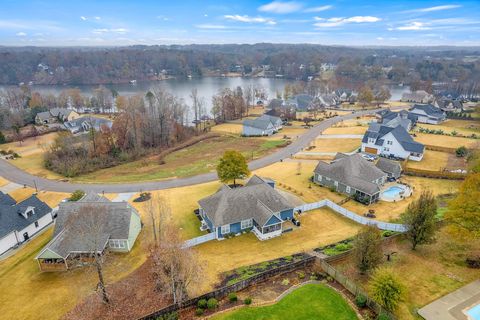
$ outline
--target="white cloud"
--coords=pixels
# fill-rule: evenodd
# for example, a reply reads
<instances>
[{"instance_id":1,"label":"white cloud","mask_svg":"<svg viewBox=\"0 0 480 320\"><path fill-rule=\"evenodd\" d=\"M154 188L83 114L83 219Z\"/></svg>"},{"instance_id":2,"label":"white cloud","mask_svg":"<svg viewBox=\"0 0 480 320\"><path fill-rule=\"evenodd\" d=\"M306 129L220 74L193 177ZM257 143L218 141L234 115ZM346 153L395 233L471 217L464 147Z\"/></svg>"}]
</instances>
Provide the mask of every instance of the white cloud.
<instances>
[{"instance_id":1,"label":"white cloud","mask_svg":"<svg viewBox=\"0 0 480 320\"><path fill-rule=\"evenodd\" d=\"M247 15L225 15L224 17L225 19L235 21L247 23L262 23L270 25L275 25L276 23L273 19L260 17L250 17Z\"/></svg>"},{"instance_id":2,"label":"white cloud","mask_svg":"<svg viewBox=\"0 0 480 320\"><path fill-rule=\"evenodd\" d=\"M385 40L384 39L383 37L377 37L376 40L381 41Z\"/></svg>"},{"instance_id":3,"label":"white cloud","mask_svg":"<svg viewBox=\"0 0 480 320\"><path fill-rule=\"evenodd\" d=\"M170 21L170 18L166 16L162 15L158 15L160 16L157 16L157 20L158 19L165 21Z\"/></svg>"},{"instance_id":4,"label":"white cloud","mask_svg":"<svg viewBox=\"0 0 480 320\"><path fill-rule=\"evenodd\" d=\"M19 32L17 33L16 34L16 35L22 37L26 36L28 35L24 32Z\"/></svg>"},{"instance_id":5,"label":"white cloud","mask_svg":"<svg viewBox=\"0 0 480 320\"><path fill-rule=\"evenodd\" d=\"M312 12L320 12L328 10L333 8L333 6L331 5L323 5L325 6L321 6L309 8L308 8L303 11L309 13Z\"/></svg>"},{"instance_id":6,"label":"white cloud","mask_svg":"<svg viewBox=\"0 0 480 320\"><path fill-rule=\"evenodd\" d=\"M274 1L273 2L263 5L258 8L259 11L264 12L268 12L272 13L283 14L295 12L300 10L303 6L302 4L297 2L292 1L288 2Z\"/></svg>"},{"instance_id":7,"label":"white cloud","mask_svg":"<svg viewBox=\"0 0 480 320\"><path fill-rule=\"evenodd\" d=\"M435 6L426 8L422 8L409 11L411 12L429 12L446 10L455 9L461 7L461 5L439 5L441 6Z\"/></svg>"},{"instance_id":8,"label":"white cloud","mask_svg":"<svg viewBox=\"0 0 480 320\"><path fill-rule=\"evenodd\" d=\"M100 28L98 29L94 29L92 32L96 34L117 33L115 34L124 34L128 32L128 30L124 28L110 28L112 29L104 28Z\"/></svg>"},{"instance_id":9,"label":"white cloud","mask_svg":"<svg viewBox=\"0 0 480 320\"><path fill-rule=\"evenodd\" d=\"M320 28L325 27L335 27L351 23L373 23L381 21L381 18L376 17L372 16L356 16L347 18L341 17L336 17L325 19L326 18L316 17L315 18L316 21L323 21L321 22L316 23L313 25Z\"/></svg>"},{"instance_id":10,"label":"white cloud","mask_svg":"<svg viewBox=\"0 0 480 320\"><path fill-rule=\"evenodd\" d=\"M425 25L427 24L422 22L416 21L413 22L403 26L397 27L396 30L407 31L430 30L431 28L429 27ZM391 31L390 28L389 30Z\"/></svg>"},{"instance_id":11,"label":"white cloud","mask_svg":"<svg viewBox=\"0 0 480 320\"><path fill-rule=\"evenodd\" d=\"M200 25L195 25L196 28L203 29L227 29L227 26L222 25L208 24L198 24Z\"/></svg>"},{"instance_id":12,"label":"white cloud","mask_svg":"<svg viewBox=\"0 0 480 320\"><path fill-rule=\"evenodd\" d=\"M82 21L86 21L88 19L84 16L80 16L80 18Z\"/></svg>"},{"instance_id":13,"label":"white cloud","mask_svg":"<svg viewBox=\"0 0 480 320\"><path fill-rule=\"evenodd\" d=\"M101 17L97 16L93 18L96 20L101 20Z\"/></svg>"}]
</instances>

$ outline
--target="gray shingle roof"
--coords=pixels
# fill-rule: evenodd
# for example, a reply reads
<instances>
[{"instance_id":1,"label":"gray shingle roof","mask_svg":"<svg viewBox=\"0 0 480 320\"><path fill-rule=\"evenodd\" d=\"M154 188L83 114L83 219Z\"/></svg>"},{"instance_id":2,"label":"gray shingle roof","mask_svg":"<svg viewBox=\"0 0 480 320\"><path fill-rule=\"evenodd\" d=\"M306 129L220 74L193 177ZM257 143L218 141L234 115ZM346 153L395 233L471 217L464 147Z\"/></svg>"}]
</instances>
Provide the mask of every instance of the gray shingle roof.
<instances>
[{"instance_id":1,"label":"gray shingle roof","mask_svg":"<svg viewBox=\"0 0 480 320\"><path fill-rule=\"evenodd\" d=\"M258 119L247 119L243 121L243 125L246 126L255 128L263 130L266 130L270 127L268 126L273 126L270 120L263 120L256 118Z\"/></svg>"},{"instance_id":2,"label":"gray shingle roof","mask_svg":"<svg viewBox=\"0 0 480 320\"><path fill-rule=\"evenodd\" d=\"M243 187L232 189L227 187L223 187L214 194L199 201L199 204L216 228L217 227L227 224L235 223L252 218L260 225L264 225L273 214L289 209L294 208L283 196L259 177L253 176L250 181Z\"/></svg>"},{"instance_id":3,"label":"gray shingle roof","mask_svg":"<svg viewBox=\"0 0 480 320\"><path fill-rule=\"evenodd\" d=\"M133 214L138 214L135 209L125 202L112 202L105 198L89 192L84 198L76 202L66 202L60 204L55 225L54 234L54 239L45 247L65 258L72 252L91 252L95 249L97 251L103 251L108 239L128 239L130 228L130 221ZM95 212L95 216L88 215L82 210L94 208Z\"/></svg>"},{"instance_id":4,"label":"gray shingle roof","mask_svg":"<svg viewBox=\"0 0 480 320\"><path fill-rule=\"evenodd\" d=\"M345 155L337 156L330 164L320 161L314 171L316 173L325 177L327 177L338 182L371 195L380 191L378 185L372 181L385 177L385 173L383 172L370 162L366 160L358 154L349 155Z\"/></svg>"},{"instance_id":5,"label":"gray shingle roof","mask_svg":"<svg viewBox=\"0 0 480 320\"><path fill-rule=\"evenodd\" d=\"M443 119L445 118L445 114L441 109L430 104L415 104L410 110L410 112L415 114L415 109L424 111L429 117L431 117L439 119Z\"/></svg>"},{"instance_id":6,"label":"gray shingle roof","mask_svg":"<svg viewBox=\"0 0 480 320\"><path fill-rule=\"evenodd\" d=\"M264 114L257 118L257 120L268 121L269 121L273 124L271 125L281 124L282 122L281 118L279 117L266 114Z\"/></svg>"},{"instance_id":7,"label":"gray shingle roof","mask_svg":"<svg viewBox=\"0 0 480 320\"><path fill-rule=\"evenodd\" d=\"M49 111L47 111L43 112L37 113L37 117L42 121L45 121L51 118L52 118L52 116Z\"/></svg>"},{"instance_id":8,"label":"gray shingle roof","mask_svg":"<svg viewBox=\"0 0 480 320\"><path fill-rule=\"evenodd\" d=\"M393 175L398 176L400 175L402 170L401 166L398 162L386 159L382 157L380 157L376 164L377 168L378 168L384 172L395 174Z\"/></svg>"},{"instance_id":9,"label":"gray shingle roof","mask_svg":"<svg viewBox=\"0 0 480 320\"><path fill-rule=\"evenodd\" d=\"M53 210L48 205L40 200L34 195L14 205L6 204L0 205L0 238L1 238L13 231L19 231L23 229L51 212ZM30 207L34 207L34 214L26 218L20 213L24 213Z\"/></svg>"},{"instance_id":10,"label":"gray shingle roof","mask_svg":"<svg viewBox=\"0 0 480 320\"><path fill-rule=\"evenodd\" d=\"M15 205L16 203L16 202L10 195L6 194L1 191L0 192L0 205Z\"/></svg>"},{"instance_id":11,"label":"gray shingle roof","mask_svg":"<svg viewBox=\"0 0 480 320\"><path fill-rule=\"evenodd\" d=\"M423 153L424 149L424 145L413 140L413 139L403 126L399 125L395 127L391 127L376 123L371 123L368 129L364 135L362 141L363 143L367 143L369 138L373 138L377 140L375 144L380 146L383 145L384 138L382 139L384 136L391 132L395 138L402 146L406 151L419 153Z\"/></svg>"},{"instance_id":12,"label":"gray shingle roof","mask_svg":"<svg viewBox=\"0 0 480 320\"><path fill-rule=\"evenodd\" d=\"M89 117L83 117L75 119L71 121L65 122L64 124L67 129L73 132L79 132L84 131L83 124L86 123L93 128L98 131L104 125L108 127L112 127L113 122L110 120L102 118L87 116Z\"/></svg>"}]
</instances>

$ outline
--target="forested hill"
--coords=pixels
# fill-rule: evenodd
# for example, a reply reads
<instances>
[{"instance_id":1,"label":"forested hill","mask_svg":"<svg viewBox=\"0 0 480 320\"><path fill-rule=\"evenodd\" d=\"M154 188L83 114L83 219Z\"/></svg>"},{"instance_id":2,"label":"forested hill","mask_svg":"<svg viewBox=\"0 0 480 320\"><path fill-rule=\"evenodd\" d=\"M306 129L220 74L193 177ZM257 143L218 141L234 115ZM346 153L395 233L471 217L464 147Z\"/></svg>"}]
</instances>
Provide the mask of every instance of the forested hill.
<instances>
[{"instance_id":1,"label":"forested hill","mask_svg":"<svg viewBox=\"0 0 480 320\"><path fill-rule=\"evenodd\" d=\"M422 80L443 81L457 80L478 82L480 67L480 48L439 47L435 48L406 47L370 48L360 48L299 44L273 44L263 43L252 45L206 45L138 46L109 48L89 47L55 48L31 47L0 47L0 84L15 84L32 81L37 84L94 84L127 82L134 79L139 81L156 79L167 75L184 77L188 75L196 76L234 72L249 74L263 66L268 66L271 73L294 79L305 79L309 76L316 75L328 64L337 65L337 71L361 81L363 77L370 78L372 74L362 75L378 68L391 68L389 78L397 82L407 82L414 76Z\"/></svg>"}]
</instances>

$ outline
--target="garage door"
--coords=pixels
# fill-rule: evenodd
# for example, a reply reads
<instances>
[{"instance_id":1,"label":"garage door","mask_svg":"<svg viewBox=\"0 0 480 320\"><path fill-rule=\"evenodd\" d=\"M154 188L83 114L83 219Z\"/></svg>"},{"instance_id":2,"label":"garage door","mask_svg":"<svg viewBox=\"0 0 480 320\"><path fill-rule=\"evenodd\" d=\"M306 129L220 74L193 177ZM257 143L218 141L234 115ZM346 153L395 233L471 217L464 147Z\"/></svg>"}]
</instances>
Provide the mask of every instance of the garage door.
<instances>
[{"instance_id":1,"label":"garage door","mask_svg":"<svg viewBox=\"0 0 480 320\"><path fill-rule=\"evenodd\" d=\"M375 156L378 152L378 149L369 147L365 147L365 151L366 153L375 154Z\"/></svg>"}]
</instances>

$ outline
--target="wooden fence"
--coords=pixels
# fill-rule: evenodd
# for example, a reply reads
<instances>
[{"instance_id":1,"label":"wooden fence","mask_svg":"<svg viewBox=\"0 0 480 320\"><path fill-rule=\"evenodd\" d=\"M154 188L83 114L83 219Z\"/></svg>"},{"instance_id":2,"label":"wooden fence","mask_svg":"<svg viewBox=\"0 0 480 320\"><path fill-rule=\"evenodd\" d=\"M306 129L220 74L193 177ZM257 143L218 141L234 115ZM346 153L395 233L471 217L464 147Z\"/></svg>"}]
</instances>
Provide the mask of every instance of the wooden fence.
<instances>
[{"instance_id":1,"label":"wooden fence","mask_svg":"<svg viewBox=\"0 0 480 320\"><path fill-rule=\"evenodd\" d=\"M396 318L392 313L388 311L370 298L367 293L354 282L330 265L325 259L321 259L320 262L322 269L329 275L338 282L352 294L356 297L356 296L361 295L365 296L367 300L367 306L373 310L378 314L384 314L388 315L391 320L395 320Z\"/></svg>"},{"instance_id":2,"label":"wooden fence","mask_svg":"<svg viewBox=\"0 0 480 320\"><path fill-rule=\"evenodd\" d=\"M438 146L434 145L430 145L426 144L425 147L427 150L443 152L455 154L456 152L456 148L446 147Z\"/></svg>"},{"instance_id":3,"label":"wooden fence","mask_svg":"<svg viewBox=\"0 0 480 320\"><path fill-rule=\"evenodd\" d=\"M405 167L404 170L404 174L406 175L424 177L431 178L446 179L457 180L461 180L465 179L467 174L465 173L460 173L445 171L434 171L412 168Z\"/></svg>"},{"instance_id":4,"label":"wooden fence","mask_svg":"<svg viewBox=\"0 0 480 320\"><path fill-rule=\"evenodd\" d=\"M214 298L218 300L226 297L230 293L242 290L250 286L267 280L272 277L303 267L313 264L316 259L316 256L306 256L304 259L281 266L255 275L249 278L234 284L223 287L219 289L188 300L183 302L181 305L175 304L170 305L164 308L143 317L139 318L139 320L154 320L161 316L175 312L181 309L196 306L199 300Z\"/></svg>"}]
</instances>

